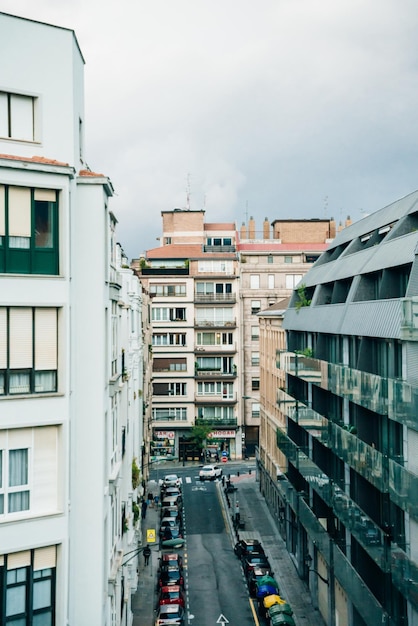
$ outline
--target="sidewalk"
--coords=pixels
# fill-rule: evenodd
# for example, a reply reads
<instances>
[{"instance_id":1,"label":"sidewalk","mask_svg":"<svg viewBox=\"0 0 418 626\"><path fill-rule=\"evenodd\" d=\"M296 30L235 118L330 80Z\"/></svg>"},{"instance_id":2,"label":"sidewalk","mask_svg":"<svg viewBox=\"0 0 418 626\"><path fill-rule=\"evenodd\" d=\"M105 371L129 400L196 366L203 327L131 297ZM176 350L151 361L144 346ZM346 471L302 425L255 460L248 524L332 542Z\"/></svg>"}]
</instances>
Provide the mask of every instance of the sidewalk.
<instances>
[{"instance_id":1,"label":"sidewalk","mask_svg":"<svg viewBox=\"0 0 418 626\"><path fill-rule=\"evenodd\" d=\"M144 548L147 543L147 530L151 529L155 530L157 540L154 544L150 543L151 551L151 555L148 566L145 566L142 553L139 558L139 575L138 588L136 592L132 597L133 626L152 626L155 621L155 615L157 574L159 563L159 553L160 555L158 536L160 518L159 509L154 506L148 506L145 520L141 520L142 524L142 545ZM159 495L160 489L155 481L150 481L147 486L146 493L151 492L155 495Z\"/></svg>"},{"instance_id":2,"label":"sidewalk","mask_svg":"<svg viewBox=\"0 0 418 626\"><path fill-rule=\"evenodd\" d=\"M313 607L307 587L299 577L293 563L266 503L259 490L254 471L239 476L234 473L234 463L228 463L228 467L224 469L225 474L230 474L231 482L237 489L234 493L229 495L230 507L229 509L221 482L216 483L229 520L233 543L236 541L236 535L232 525L231 516L238 500L241 520L245 522L245 530L239 530L239 538L254 538L260 540L272 566L275 577L279 584L280 593L290 604L294 612L294 619L297 626L325 626L319 611ZM133 626L152 626L155 620L156 586L159 552L158 540L153 546L149 566L145 567L143 556L140 557L138 590L132 598ZM155 529L158 539L159 521L159 513L158 509L148 507L147 514L142 527L142 545L145 546L147 541L147 529ZM146 488L155 494L159 493L159 488L154 480ZM171 469L175 472L175 464Z\"/></svg>"}]
</instances>

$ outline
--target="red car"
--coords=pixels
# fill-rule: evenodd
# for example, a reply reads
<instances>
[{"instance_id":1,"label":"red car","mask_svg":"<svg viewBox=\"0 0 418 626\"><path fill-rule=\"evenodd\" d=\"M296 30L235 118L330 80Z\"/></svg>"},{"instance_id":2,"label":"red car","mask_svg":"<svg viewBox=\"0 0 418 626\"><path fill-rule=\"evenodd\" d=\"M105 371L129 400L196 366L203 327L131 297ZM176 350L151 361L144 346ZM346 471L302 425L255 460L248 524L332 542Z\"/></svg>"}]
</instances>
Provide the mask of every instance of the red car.
<instances>
[{"instance_id":1,"label":"red car","mask_svg":"<svg viewBox=\"0 0 418 626\"><path fill-rule=\"evenodd\" d=\"M166 553L161 556L160 563L160 567L167 566L176 566L181 570L183 565L183 561L182 556L177 553Z\"/></svg>"},{"instance_id":2,"label":"red car","mask_svg":"<svg viewBox=\"0 0 418 626\"><path fill-rule=\"evenodd\" d=\"M179 585L175 585L173 586L165 586L161 588L158 598L157 605L176 604L180 605L184 608L185 604L184 595Z\"/></svg>"}]
</instances>

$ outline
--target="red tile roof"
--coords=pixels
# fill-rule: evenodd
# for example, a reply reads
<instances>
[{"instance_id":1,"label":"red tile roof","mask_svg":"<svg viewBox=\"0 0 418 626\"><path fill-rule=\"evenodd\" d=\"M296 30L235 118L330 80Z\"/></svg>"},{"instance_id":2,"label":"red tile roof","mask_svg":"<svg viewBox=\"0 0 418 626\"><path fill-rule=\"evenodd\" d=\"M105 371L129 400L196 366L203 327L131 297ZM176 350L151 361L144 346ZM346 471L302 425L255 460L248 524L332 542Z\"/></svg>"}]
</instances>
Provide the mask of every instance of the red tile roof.
<instances>
[{"instance_id":1,"label":"red tile roof","mask_svg":"<svg viewBox=\"0 0 418 626\"><path fill-rule=\"evenodd\" d=\"M32 162L36 163L53 165L69 167L68 163L61 162L53 159L48 159L44 157L40 156L25 157L19 156L14 155L0 154L0 158L18 161Z\"/></svg>"},{"instance_id":2,"label":"red tile roof","mask_svg":"<svg viewBox=\"0 0 418 626\"><path fill-rule=\"evenodd\" d=\"M92 177L104 177L105 179L105 175L101 173L96 173L89 170L84 169L79 171L79 176Z\"/></svg>"},{"instance_id":3,"label":"red tile roof","mask_svg":"<svg viewBox=\"0 0 418 626\"><path fill-rule=\"evenodd\" d=\"M262 252L266 253L270 252L304 251L308 250L321 252L327 249L330 243L308 243L310 242L302 243L299 242L295 243L286 243L284 244L272 241L263 242L245 243L238 243L237 248L240 252L247 251Z\"/></svg>"}]
</instances>

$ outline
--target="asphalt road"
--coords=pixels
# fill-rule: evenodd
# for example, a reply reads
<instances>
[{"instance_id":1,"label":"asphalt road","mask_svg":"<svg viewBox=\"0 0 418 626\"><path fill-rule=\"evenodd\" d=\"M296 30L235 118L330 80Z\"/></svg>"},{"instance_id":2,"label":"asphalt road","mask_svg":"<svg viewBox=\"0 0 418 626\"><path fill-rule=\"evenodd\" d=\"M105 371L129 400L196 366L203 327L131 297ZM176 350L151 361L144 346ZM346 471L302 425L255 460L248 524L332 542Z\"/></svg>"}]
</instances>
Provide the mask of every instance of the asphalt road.
<instances>
[{"instance_id":1,"label":"asphalt road","mask_svg":"<svg viewBox=\"0 0 418 626\"><path fill-rule=\"evenodd\" d=\"M186 541L185 558L187 565L185 572L187 612L186 621L195 626L237 625L242 626L255 626L251 603L240 563L234 554L233 549L235 538L231 533L227 517L229 512L223 510L216 483L211 481L200 482L198 475L199 467L176 468L176 473L183 478L184 528ZM241 471L246 470L248 464L243 464ZM234 473L238 472L240 467L234 467ZM228 473L226 465L224 473ZM161 479L163 473L159 471Z\"/></svg>"}]
</instances>

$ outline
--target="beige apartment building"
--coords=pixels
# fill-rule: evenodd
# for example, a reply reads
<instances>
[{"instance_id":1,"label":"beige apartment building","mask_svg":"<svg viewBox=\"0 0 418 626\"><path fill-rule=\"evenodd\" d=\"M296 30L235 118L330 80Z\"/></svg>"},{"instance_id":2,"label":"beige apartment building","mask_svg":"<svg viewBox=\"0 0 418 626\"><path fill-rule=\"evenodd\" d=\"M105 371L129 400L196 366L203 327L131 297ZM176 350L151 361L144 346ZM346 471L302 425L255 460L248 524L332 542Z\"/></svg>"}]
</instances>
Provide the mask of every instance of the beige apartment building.
<instances>
[{"instance_id":1,"label":"beige apartment building","mask_svg":"<svg viewBox=\"0 0 418 626\"><path fill-rule=\"evenodd\" d=\"M260 395L260 386L261 362L264 357L260 340L259 314L289 296L308 270L335 237L337 227L333 219L274 220L271 225L266 217L259 232L254 219L250 218L247 225L243 224L240 229L238 243L240 284L239 291L241 324L240 331L241 354L240 358L242 410L241 417L244 437L245 453L252 456L259 442L260 414L263 404Z\"/></svg>"}]
</instances>

